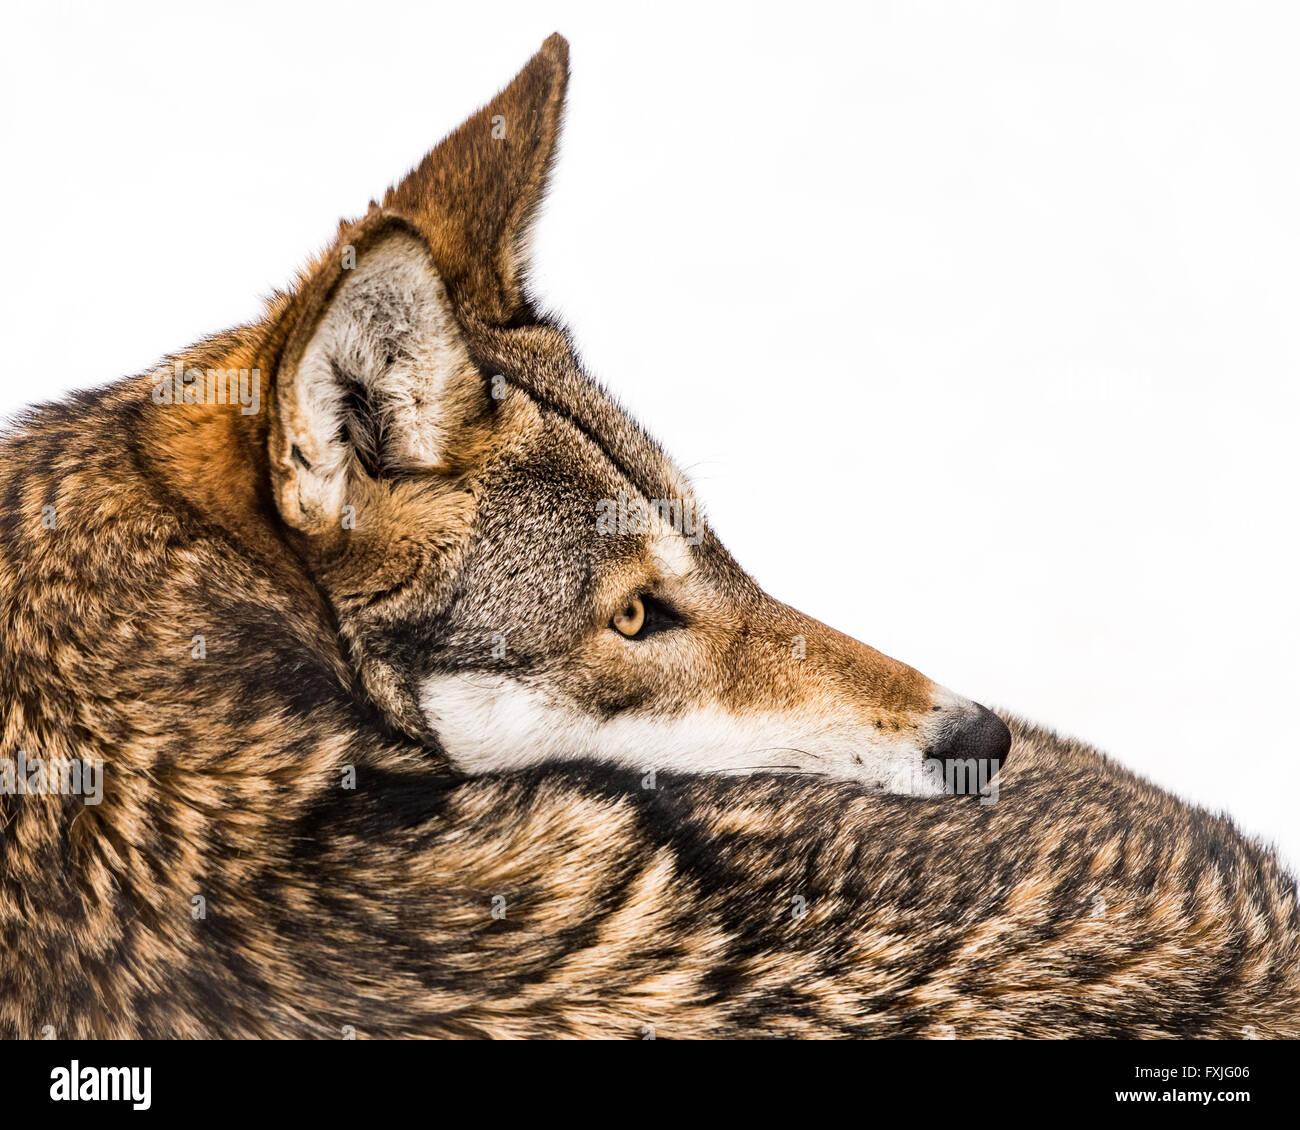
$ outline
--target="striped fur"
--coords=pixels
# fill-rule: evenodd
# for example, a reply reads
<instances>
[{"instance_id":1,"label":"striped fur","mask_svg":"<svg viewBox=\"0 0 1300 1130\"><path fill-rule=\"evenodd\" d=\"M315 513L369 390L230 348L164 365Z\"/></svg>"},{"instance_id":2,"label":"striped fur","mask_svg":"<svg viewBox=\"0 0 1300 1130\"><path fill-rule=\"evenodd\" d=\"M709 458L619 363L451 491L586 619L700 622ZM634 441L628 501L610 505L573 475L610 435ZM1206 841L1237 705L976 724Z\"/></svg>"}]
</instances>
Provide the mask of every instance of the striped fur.
<instances>
[{"instance_id":1,"label":"striped fur","mask_svg":"<svg viewBox=\"0 0 1300 1130\"><path fill-rule=\"evenodd\" d=\"M580 518L612 490L665 499L690 491L661 451L582 373L563 330L536 312L523 289L521 248L553 154L568 53L556 36L509 87L355 224L253 323L183 353L181 366L264 373L264 410L248 414L229 404L158 404L150 374L31 411L0 443L0 755L103 760L104 798L0 795L0 1034L120 1037L559 1036L1300 1037L1300 922L1295 883L1270 851L1078 744L1012 719L1013 744L997 797L897 796L842 736L843 755L739 775L685 772L661 759L649 725L623 765L596 743L570 751L536 733L546 755L511 768L468 764L444 735L447 679L472 693L520 683L603 721L642 713L662 727L695 695L730 717L852 717L869 745L936 751L926 718L969 709L913 672L767 598L706 529L688 549L651 533L598 541ZM604 624L628 587L654 581L690 611L672 652L632 652ZM428 255L431 304L404 305L393 271L364 272L395 246ZM361 364L383 338L383 380L330 392L340 356ZM429 312L415 338L395 310ZM483 139L497 115L508 130L498 149Z\"/></svg>"}]
</instances>

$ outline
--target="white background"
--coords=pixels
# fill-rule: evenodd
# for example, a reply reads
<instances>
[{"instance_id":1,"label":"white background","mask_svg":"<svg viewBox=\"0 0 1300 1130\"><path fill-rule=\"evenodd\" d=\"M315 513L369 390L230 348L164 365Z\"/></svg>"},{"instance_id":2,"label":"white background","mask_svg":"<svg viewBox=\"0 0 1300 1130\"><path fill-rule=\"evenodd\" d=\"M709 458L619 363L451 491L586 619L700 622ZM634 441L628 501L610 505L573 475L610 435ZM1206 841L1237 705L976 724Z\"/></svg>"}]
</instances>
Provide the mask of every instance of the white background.
<instances>
[{"instance_id":1,"label":"white background","mask_svg":"<svg viewBox=\"0 0 1300 1130\"><path fill-rule=\"evenodd\" d=\"M537 290L573 326L587 362L691 470L721 536L770 591L966 693L1087 738L1179 794L1226 811L1300 862L1300 823L1293 814L1300 623L1295 497L1300 229L1300 19L1288 4L892 3L745 5L367 3L7 7L0 33L0 202L5 217L0 412L149 367L160 354L258 313L258 301L452 126L500 87L553 29L570 37L574 74L558 176L537 237Z\"/></svg>"}]
</instances>

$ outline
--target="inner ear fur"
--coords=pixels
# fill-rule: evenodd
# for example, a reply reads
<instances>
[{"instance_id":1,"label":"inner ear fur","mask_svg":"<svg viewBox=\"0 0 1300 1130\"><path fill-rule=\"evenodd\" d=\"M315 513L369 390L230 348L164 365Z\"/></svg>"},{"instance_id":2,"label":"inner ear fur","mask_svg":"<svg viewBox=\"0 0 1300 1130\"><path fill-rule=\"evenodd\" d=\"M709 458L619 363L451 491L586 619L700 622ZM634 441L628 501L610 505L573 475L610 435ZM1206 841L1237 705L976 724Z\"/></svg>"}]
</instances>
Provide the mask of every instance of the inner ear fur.
<instances>
[{"instance_id":1,"label":"inner ear fur","mask_svg":"<svg viewBox=\"0 0 1300 1130\"><path fill-rule=\"evenodd\" d=\"M458 463L458 450L484 414L486 394L481 375L472 361L445 287L422 234L400 218L377 213L344 235L303 292L303 308L278 366L269 450L275 498L285 522L309 535L346 529L347 508L360 498L359 485L402 473L448 472Z\"/></svg>"}]
</instances>

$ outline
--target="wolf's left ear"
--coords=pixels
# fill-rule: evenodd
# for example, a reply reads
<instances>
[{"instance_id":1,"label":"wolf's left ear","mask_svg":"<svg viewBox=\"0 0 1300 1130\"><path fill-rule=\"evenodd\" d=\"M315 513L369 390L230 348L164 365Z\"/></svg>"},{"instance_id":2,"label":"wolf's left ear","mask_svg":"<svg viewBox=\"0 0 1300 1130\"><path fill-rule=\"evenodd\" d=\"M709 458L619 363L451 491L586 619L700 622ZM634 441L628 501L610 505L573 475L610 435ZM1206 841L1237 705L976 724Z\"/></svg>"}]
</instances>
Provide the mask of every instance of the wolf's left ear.
<instances>
[{"instance_id":1,"label":"wolf's left ear","mask_svg":"<svg viewBox=\"0 0 1300 1130\"><path fill-rule=\"evenodd\" d=\"M317 262L277 323L289 335L279 355L269 448L274 494L288 524L309 534L338 530L352 495L392 471L434 471L453 467L486 414L486 387L472 361L464 334L476 325L507 325L523 311L524 242L542 197L558 138L567 78L568 43L553 34L504 91L444 140L359 223L342 225L334 250Z\"/></svg>"},{"instance_id":2,"label":"wolf's left ear","mask_svg":"<svg viewBox=\"0 0 1300 1130\"><path fill-rule=\"evenodd\" d=\"M527 267L525 246L532 220L542 200L558 141L568 77L568 43L557 33L547 39L536 54L505 89L430 152L418 166L384 196L383 208L408 219L427 237L435 262L461 314L497 324L511 321L523 303L522 280Z\"/></svg>"},{"instance_id":3,"label":"wolf's left ear","mask_svg":"<svg viewBox=\"0 0 1300 1130\"><path fill-rule=\"evenodd\" d=\"M286 523L308 534L321 534L346 528L347 506L360 501L368 483L400 473L451 471L461 462L487 412L487 393L482 376L472 360L425 238L400 218L377 212L346 232L347 267L337 263L315 275L302 297L304 309L278 367L269 452L275 498Z\"/></svg>"}]
</instances>

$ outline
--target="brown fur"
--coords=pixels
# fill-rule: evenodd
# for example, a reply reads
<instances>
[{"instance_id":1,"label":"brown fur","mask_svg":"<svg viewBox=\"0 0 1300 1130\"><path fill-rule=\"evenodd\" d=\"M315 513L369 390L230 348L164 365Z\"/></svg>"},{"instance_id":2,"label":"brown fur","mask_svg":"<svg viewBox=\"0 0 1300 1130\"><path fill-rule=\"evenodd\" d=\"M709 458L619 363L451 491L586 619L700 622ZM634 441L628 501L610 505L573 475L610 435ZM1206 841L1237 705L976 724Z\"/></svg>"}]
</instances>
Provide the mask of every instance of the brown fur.
<instances>
[{"instance_id":1,"label":"brown fur","mask_svg":"<svg viewBox=\"0 0 1300 1130\"><path fill-rule=\"evenodd\" d=\"M425 664L492 673L475 640L509 622L514 670L545 674L574 697L612 714L644 695L711 696L732 708L830 698L879 726L909 727L929 703L927 679L767 598L707 532L690 578L665 576L642 538L589 544L562 518L616 488L667 498L690 490L658 448L582 375L562 331L536 316L522 284L520 247L554 153L568 52L554 36L514 83L340 238L257 323L199 344L183 359L204 368L259 368L275 382L268 410L246 417L227 406L153 404L147 375L31 413L0 446L0 754L104 759L105 800L0 795L0 1035L262 1036L540 1036L1242 1036L1300 1036L1300 921L1294 879L1227 821L1181 803L1086 748L1018 722L999 800L875 796L859 784L803 776L653 776L583 762L467 778L450 763L417 699ZM345 281L344 247L362 255L394 236L422 241L446 286L478 375L509 377L500 403L483 389L461 417L454 446L436 469L348 479L360 521L352 531L290 507L295 368ZM626 650L603 626L631 587L654 582L689 609L692 629L671 665ZM807 661L792 663L788 641L806 636ZM486 146L482 137L499 113L506 137Z\"/></svg>"}]
</instances>

